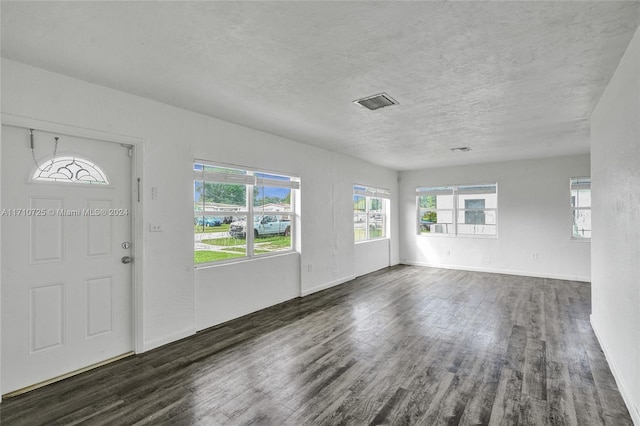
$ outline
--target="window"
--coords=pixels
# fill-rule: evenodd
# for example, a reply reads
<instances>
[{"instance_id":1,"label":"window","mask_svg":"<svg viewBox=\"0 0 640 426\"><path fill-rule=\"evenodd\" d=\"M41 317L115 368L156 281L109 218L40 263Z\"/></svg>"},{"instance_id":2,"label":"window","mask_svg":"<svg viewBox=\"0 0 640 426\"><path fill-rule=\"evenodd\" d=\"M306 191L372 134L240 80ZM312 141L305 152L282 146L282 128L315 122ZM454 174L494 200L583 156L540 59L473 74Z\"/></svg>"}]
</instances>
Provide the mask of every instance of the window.
<instances>
[{"instance_id":1,"label":"window","mask_svg":"<svg viewBox=\"0 0 640 426\"><path fill-rule=\"evenodd\" d=\"M295 221L294 197L299 188L299 180L290 176L271 174L195 161L194 166L194 260L196 265L214 262L251 258L258 256L293 250L292 233Z\"/></svg>"},{"instance_id":2,"label":"window","mask_svg":"<svg viewBox=\"0 0 640 426\"><path fill-rule=\"evenodd\" d=\"M359 242L383 238L387 237L388 202L390 194L388 190L367 187L359 185L355 185L353 198L354 212L354 241Z\"/></svg>"},{"instance_id":3,"label":"window","mask_svg":"<svg viewBox=\"0 0 640 426\"><path fill-rule=\"evenodd\" d=\"M63 156L54 158L38 165L32 176L32 181L42 181L70 183L96 184L105 185L109 184L106 175L98 165L86 159L73 156Z\"/></svg>"},{"instance_id":4,"label":"window","mask_svg":"<svg viewBox=\"0 0 640 426\"><path fill-rule=\"evenodd\" d=\"M485 203L485 199L464 199L465 207L465 224L473 224L482 225L486 224L485 211L484 213Z\"/></svg>"},{"instance_id":5,"label":"window","mask_svg":"<svg viewBox=\"0 0 640 426\"><path fill-rule=\"evenodd\" d=\"M570 178L571 201L572 215L572 227L573 229L572 234L574 239L591 239L591 179L587 177L582 178Z\"/></svg>"},{"instance_id":6,"label":"window","mask_svg":"<svg viewBox=\"0 0 640 426\"><path fill-rule=\"evenodd\" d=\"M454 202L453 187L418 188L419 222L420 233L426 234L430 233L449 234L454 234Z\"/></svg>"},{"instance_id":7,"label":"window","mask_svg":"<svg viewBox=\"0 0 640 426\"><path fill-rule=\"evenodd\" d=\"M423 234L439 234L455 236L471 235L476 236L497 236L497 184L484 184L482 185L453 185L449 186L416 188L418 212L418 233Z\"/></svg>"}]
</instances>

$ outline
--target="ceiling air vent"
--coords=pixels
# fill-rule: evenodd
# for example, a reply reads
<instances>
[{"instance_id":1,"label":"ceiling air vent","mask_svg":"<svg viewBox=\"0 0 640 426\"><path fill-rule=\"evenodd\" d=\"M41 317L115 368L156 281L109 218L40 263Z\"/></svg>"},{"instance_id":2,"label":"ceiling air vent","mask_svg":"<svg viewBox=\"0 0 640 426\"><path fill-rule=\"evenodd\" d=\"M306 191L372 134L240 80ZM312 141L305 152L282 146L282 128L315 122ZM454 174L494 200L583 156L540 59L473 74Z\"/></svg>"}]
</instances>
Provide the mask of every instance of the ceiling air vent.
<instances>
[{"instance_id":1,"label":"ceiling air vent","mask_svg":"<svg viewBox=\"0 0 640 426\"><path fill-rule=\"evenodd\" d=\"M454 152L467 152L471 151L471 148L469 147L459 147L455 148L451 148L450 150Z\"/></svg>"},{"instance_id":2,"label":"ceiling air vent","mask_svg":"<svg viewBox=\"0 0 640 426\"><path fill-rule=\"evenodd\" d=\"M389 106L398 104L398 102L396 101L386 93L382 93L367 97L353 101L353 102L362 106L370 110L375 110Z\"/></svg>"}]
</instances>

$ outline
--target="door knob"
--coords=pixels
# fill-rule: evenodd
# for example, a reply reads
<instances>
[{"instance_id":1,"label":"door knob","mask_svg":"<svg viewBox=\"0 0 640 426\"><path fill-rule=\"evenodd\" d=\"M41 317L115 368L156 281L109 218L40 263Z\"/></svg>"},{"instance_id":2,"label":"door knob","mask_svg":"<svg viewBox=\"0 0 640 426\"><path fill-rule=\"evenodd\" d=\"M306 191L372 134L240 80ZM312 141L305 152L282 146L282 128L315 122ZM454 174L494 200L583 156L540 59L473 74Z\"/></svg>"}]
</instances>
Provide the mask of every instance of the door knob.
<instances>
[{"instance_id":1,"label":"door knob","mask_svg":"<svg viewBox=\"0 0 640 426\"><path fill-rule=\"evenodd\" d=\"M125 256L121 258L121 262L125 264L131 263L133 260L133 258L129 256Z\"/></svg>"}]
</instances>

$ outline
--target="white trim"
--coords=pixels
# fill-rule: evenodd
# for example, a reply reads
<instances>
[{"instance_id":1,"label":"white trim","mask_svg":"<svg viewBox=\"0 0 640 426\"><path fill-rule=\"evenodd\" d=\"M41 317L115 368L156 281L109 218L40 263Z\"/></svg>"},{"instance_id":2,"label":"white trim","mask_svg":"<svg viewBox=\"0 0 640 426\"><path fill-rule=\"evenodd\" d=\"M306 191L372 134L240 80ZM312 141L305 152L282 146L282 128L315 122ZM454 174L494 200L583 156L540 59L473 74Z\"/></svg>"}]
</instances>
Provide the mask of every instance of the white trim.
<instances>
[{"instance_id":1,"label":"white trim","mask_svg":"<svg viewBox=\"0 0 640 426\"><path fill-rule=\"evenodd\" d=\"M354 195L364 196L373 198L377 198L390 199L391 193L390 189L372 187L367 185L357 184L357 182L354 186Z\"/></svg>"},{"instance_id":2,"label":"white trim","mask_svg":"<svg viewBox=\"0 0 640 426\"><path fill-rule=\"evenodd\" d=\"M316 286L309 289L305 289L301 290L301 298L317 292L345 283L352 280L356 278L355 274L346 277Z\"/></svg>"},{"instance_id":3,"label":"white trim","mask_svg":"<svg viewBox=\"0 0 640 426\"><path fill-rule=\"evenodd\" d=\"M131 207L133 214L131 226L132 242L134 260L133 265L132 287L133 289L133 326L134 340L133 345L135 353L140 353L144 352L144 288L143 269L144 253L145 249L144 244L144 218L143 214L144 202L144 181L143 176L144 172L143 168L146 142L141 138L139 142L132 144L131 198Z\"/></svg>"},{"instance_id":4,"label":"white trim","mask_svg":"<svg viewBox=\"0 0 640 426\"><path fill-rule=\"evenodd\" d=\"M143 177L143 161L145 145L145 139L137 137L111 133L98 130L78 127L65 124L47 121L9 114L1 113L0 117L2 125L43 131L75 137L95 140L103 142L131 145L132 150L131 171L131 234L134 259L144 259L143 235L143 194L138 194L138 184L137 179ZM132 332L133 336L132 349L137 353L145 352L145 348L143 332L144 328L143 304L143 262L134 260L132 271Z\"/></svg>"},{"instance_id":5,"label":"white trim","mask_svg":"<svg viewBox=\"0 0 640 426\"><path fill-rule=\"evenodd\" d=\"M587 189L591 190L591 177L589 176L584 176L582 177L571 177L570 180L570 189L572 190ZM572 183L575 181L580 181L580 183Z\"/></svg>"},{"instance_id":6,"label":"white trim","mask_svg":"<svg viewBox=\"0 0 640 426\"><path fill-rule=\"evenodd\" d=\"M365 211L355 210L354 208L354 215L365 215L364 227L365 233L365 238L363 239L356 240L355 235L356 227L356 223L354 220L354 244L370 241L389 238L390 230L390 225L389 221L390 215L390 190L375 188L359 184L354 184L353 189L354 198L357 196L365 198ZM377 237L370 237L371 229L371 213L369 199L377 199L382 200L382 212L384 228L384 235Z\"/></svg>"},{"instance_id":7,"label":"white trim","mask_svg":"<svg viewBox=\"0 0 640 426\"><path fill-rule=\"evenodd\" d=\"M257 258L274 256L283 253L288 253L296 250L295 235L297 231L297 221L290 220L289 228L291 240L290 249L259 254L255 253L254 221L255 217L268 215L297 217L295 198L296 192L300 185L298 178L282 174L282 172L267 172L249 169L241 166L233 166L234 170L244 171L248 174L236 174L220 172L208 172L204 170L204 166L218 167L224 168L227 166L199 159L194 159L194 168L196 164L203 165L203 171L194 170L194 183L202 179L203 185L207 182L223 183L228 181L246 186L246 211L226 212L213 212L205 211L206 203L203 196L203 211L195 209L199 204L194 199L194 217L205 216L221 216L230 215L240 217L245 215L245 256L235 258L198 263L194 263L194 268L205 267L216 264L230 264L242 261L250 261ZM259 178L254 175L262 173L288 177L290 181L276 181L282 183L287 183L287 187L291 189L290 194L291 199L290 210L279 212L267 212L260 206L254 206L254 189L259 188L258 181L269 182L269 178ZM249 224L253 225L250 232Z\"/></svg>"},{"instance_id":8,"label":"white trim","mask_svg":"<svg viewBox=\"0 0 640 426\"><path fill-rule=\"evenodd\" d=\"M143 139L136 137L105 132L97 130L84 128L53 122L46 121L8 114L2 112L1 117L2 124L4 125L29 129L31 128L42 131L67 135L70 136L95 140L133 145L142 143Z\"/></svg>"},{"instance_id":9,"label":"white trim","mask_svg":"<svg viewBox=\"0 0 640 426\"><path fill-rule=\"evenodd\" d=\"M387 236L383 237L378 237L366 240L355 241L354 244L357 245L375 242L384 241L390 241L390 238Z\"/></svg>"},{"instance_id":10,"label":"white trim","mask_svg":"<svg viewBox=\"0 0 640 426\"><path fill-rule=\"evenodd\" d=\"M571 236L570 241L574 242L585 243L591 243L591 238L580 238L572 237Z\"/></svg>"},{"instance_id":11,"label":"white trim","mask_svg":"<svg viewBox=\"0 0 640 426\"><path fill-rule=\"evenodd\" d=\"M455 191L459 195L482 194L492 194L497 193L497 181L496 183L486 184L478 184L454 185ZM477 189L479 188L486 188L484 189Z\"/></svg>"},{"instance_id":12,"label":"white trim","mask_svg":"<svg viewBox=\"0 0 640 426\"><path fill-rule=\"evenodd\" d=\"M400 264L413 266L417 266L466 271L475 272L482 272L511 275L532 277L553 279L570 281L591 282L591 278L572 275L552 274L545 274L532 271L523 271L504 269L477 267L443 264L436 264L432 263L406 260L401 260Z\"/></svg>"},{"instance_id":13,"label":"white trim","mask_svg":"<svg viewBox=\"0 0 640 426\"><path fill-rule=\"evenodd\" d=\"M572 224L572 230L571 239L574 241L586 241L590 242L591 237L584 237L576 236L575 231L575 215L577 211L589 211L590 214L592 210L592 206L591 203L588 207L580 206L574 206L572 200L573 196L571 191L589 190L589 197L591 197L591 177L571 177L570 182L569 197L571 210ZM582 181L588 181L588 183L584 182L576 184L572 182L577 180ZM576 202L579 197L579 191L576 194ZM589 228L589 232L593 231Z\"/></svg>"},{"instance_id":14,"label":"white trim","mask_svg":"<svg viewBox=\"0 0 640 426\"><path fill-rule=\"evenodd\" d=\"M464 237L498 238L498 218L499 214L498 199L498 182L489 184L456 184L448 186L426 187L417 187L415 199L416 201L416 234L419 236L428 236L442 234L456 238ZM458 213L467 211L472 211L495 212L495 224L483 224L487 226L495 226L495 234L467 234L459 232L459 226L472 224L460 223ZM422 233L422 227L421 218L428 212L445 212L451 212L453 231L452 233ZM496 194L496 207L482 208L463 208L459 207L460 195L476 194L481 195ZM420 207L420 198L425 196L452 196L452 208L442 208ZM482 188L488 188L493 187L493 190L483 191L477 190L460 190L460 188Z\"/></svg>"},{"instance_id":15,"label":"white trim","mask_svg":"<svg viewBox=\"0 0 640 426\"><path fill-rule=\"evenodd\" d=\"M292 250L284 252L273 252L273 254L265 253L253 258L247 258L247 257L231 259L214 262L210 262L198 264L195 269L196 271L201 270L207 269L227 266L230 264L235 264L247 262L252 262L256 260L256 259L271 258L282 256L295 255L300 255L300 253L292 249Z\"/></svg>"},{"instance_id":16,"label":"white trim","mask_svg":"<svg viewBox=\"0 0 640 426\"><path fill-rule=\"evenodd\" d=\"M222 162L212 162L212 160L206 160L201 158L195 157L194 159L194 163L201 164L209 165L210 166L226 168L242 170L260 173L264 174L268 174L280 176L285 176L295 178L300 178L299 174L293 172L289 172L281 170L274 170L262 168L258 168L251 166Z\"/></svg>"},{"instance_id":17,"label":"white trim","mask_svg":"<svg viewBox=\"0 0 640 426\"><path fill-rule=\"evenodd\" d=\"M448 186L428 187L416 187L416 195L419 196L436 195L434 196L443 195L454 195L454 185L446 185Z\"/></svg>"},{"instance_id":18,"label":"white trim","mask_svg":"<svg viewBox=\"0 0 640 426\"><path fill-rule=\"evenodd\" d=\"M221 172L212 172L194 171L194 180L199 181L211 182L220 183L242 185L255 185L255 176L248 174L237 174Z\"/></svg>"},{"instance_id":19,"label":"white trim","mask_svg":"<svg viewBox=\"0 0 640 426\"><path fill-rule=\"evenodd\" d=\"M592 313L590 316L590 323L600 346L605 356L608 365L611 371L619 391L635 425L640 425L640 408L634 404L634 401L626 385L622 375L620 374L615 365L611 361L613 358L609 356L609 352L607 347L601 338L601 334L598 329Z\"/></svg>"},{"instance_id":20,"label":"white trim","mask_svg":"<svg viewBox=\"0 0 640 426\"><path fill-rule=\"evenodd\" d=\"M299 189L300 187L299 182L296 178L289 176L285 176L290 178L290 180L281 180L266 178L256 177L255 186L260 187L277 187L282 188Z\"/></svg>"}]
</instances>

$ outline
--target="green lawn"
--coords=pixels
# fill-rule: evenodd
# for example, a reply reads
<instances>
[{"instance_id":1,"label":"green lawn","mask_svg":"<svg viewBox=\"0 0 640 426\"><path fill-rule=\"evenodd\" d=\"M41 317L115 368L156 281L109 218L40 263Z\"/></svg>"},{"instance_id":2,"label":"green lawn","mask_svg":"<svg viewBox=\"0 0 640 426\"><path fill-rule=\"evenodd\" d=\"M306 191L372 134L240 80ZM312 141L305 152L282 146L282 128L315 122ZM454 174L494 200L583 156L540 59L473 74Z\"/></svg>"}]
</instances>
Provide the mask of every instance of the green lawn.
<instances>
[{"instance_id":1,"label":"green lawn","mask_svg":"<svg viewBox=\"0 0 640 426\"><path fill-rule=\"evenodd\" d=\"M222 249L222 251L227 252L241 253L244 255L246 255L246 248L244 247L228 247L224 249Z\"/></svg>"},{"instance_id":2,"label":"green lawn","mask_svg":"<svg viewBox=\"0 0 640 426\"><path fill-rule=\"evenodd\" d=\"M273 236L267 236L255 238L255 244L262 249L267 250L273 250L285 248L289 248L291 245L291 236L286 236L277 235ZM227 238L205 239L200 243L217 246L230 246L245 245L245 239L233 239L235 238Z\"/></svg>"},{"instance_id":3,"label":"green lawn","mask_svg":"<svg viewBox=\"0 0 640 426\"><path fill-rule=\"evenodd\" d=\"M199 250L194 252L194 256L195 264L237 258L246 256L246 240L242 239L224 238L210 239L202 240L201 243L224 248L217 250ZM276 236L258 237L255 242L254 254L260 254L289 249L291 246L291 236Z\"/></svg>"},{"instance_id":4,"label":"green lawn","mask_svg":"<svg viewBox=\"0 0 640 426\"><path fill-rule=\"evenodd\" d=\"M220 251L194 251L194 258L195 264L223 260L236 258L245 256L245 253L222 252Z\"/></svg>"},{"instance_id":5,"label":"green lawn","mask_svg":"<svg viewBox=\"0 0 640 426\"><path fill-rule=\"evenodd\" d=\"M221 226L211 227L209 227L201 225L194 225L194 233L211 233L228 232L229 230L229 224L222 224Z\"/></svg>"},{"instance_id":6,"label":"green lawn","mask_svg":"<svg viewBox=\"0 0 640 426\"><path fill-rule=\"evenodd\" d=\"M245 245L246 243L244 239L236 239L229 237L224 238L208 239L201 240L201 243L210 245L219 246L232 246Z\"/></svg>"},{"instance_id":7,"label":"green lawn","mask_svg":"<svg viewBox=\"0 0 640 426\"><path fill-rule=\"evenodd\" d=\"M256 253L258 250L264 250L264 252L274 251L278 250L287 249L291 247L291 237L287 236L275 235L277 236L259 237L255 240L256 248Z\"/></svg>"}]
</instances>

